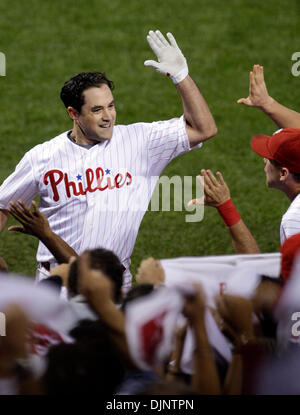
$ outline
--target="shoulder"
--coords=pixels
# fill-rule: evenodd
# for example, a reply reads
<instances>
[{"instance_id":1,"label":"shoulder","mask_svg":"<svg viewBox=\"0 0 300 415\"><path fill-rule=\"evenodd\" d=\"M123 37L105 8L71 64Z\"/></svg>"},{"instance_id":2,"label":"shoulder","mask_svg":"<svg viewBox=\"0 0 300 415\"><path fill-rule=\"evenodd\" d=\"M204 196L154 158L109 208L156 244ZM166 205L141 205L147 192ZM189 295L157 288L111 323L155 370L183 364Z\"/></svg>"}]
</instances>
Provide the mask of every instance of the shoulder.
<instances>
[{"instance_id":1,"label":"shoulder","mask_svg":"<svg viewBox=\"0 0 300 415\"><path fill-rule=\"evenodd\" d=\"M46 154L49 158L54 152L60 151L61 148L64 147L69 140L67 136L68 131L66 131L51 139L35 146L30 150L26 153L32 157L38 157L36 158L44 157Z\"/></svg>"}]
</instances>

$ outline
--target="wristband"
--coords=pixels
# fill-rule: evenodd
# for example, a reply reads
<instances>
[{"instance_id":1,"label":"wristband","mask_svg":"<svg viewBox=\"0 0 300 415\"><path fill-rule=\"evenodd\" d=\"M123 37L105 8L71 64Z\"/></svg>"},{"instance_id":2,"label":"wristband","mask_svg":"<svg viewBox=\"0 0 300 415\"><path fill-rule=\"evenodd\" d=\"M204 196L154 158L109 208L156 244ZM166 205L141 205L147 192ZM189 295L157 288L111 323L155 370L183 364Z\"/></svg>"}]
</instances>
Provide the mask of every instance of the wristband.
<instances>
[{"instance_id":1,"label":"wristband","mask_svg":"<svg viewBox=\"0 0 300 415\"><path fill-rule=\"evenodd\" d=\"M241 220L241 218L232 201L232 199L228 200L217 207L218 211L227 227L231 227L237 223Z\"/></svg>"}]
</instances>

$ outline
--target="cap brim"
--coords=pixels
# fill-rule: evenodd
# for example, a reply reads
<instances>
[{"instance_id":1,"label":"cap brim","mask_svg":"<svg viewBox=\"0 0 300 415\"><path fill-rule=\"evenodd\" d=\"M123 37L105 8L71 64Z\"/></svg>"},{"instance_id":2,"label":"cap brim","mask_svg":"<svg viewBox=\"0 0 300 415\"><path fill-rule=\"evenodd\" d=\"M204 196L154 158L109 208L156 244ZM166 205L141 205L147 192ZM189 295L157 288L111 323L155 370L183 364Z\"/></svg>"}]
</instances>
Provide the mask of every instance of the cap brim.
<instances>
[{"instance_id":1,"label":"cap brim","mask_svg":"<svg viewBox=\"0 0 300 415\"><path fill-rule=\"evenodd\" d=\"M267 158L272 159L273 157L269 149L269 141L272 137L265 135L261 134L253 137L250 144L253 151L260 155L261 156Z\"/></svg>"}]
</instances>

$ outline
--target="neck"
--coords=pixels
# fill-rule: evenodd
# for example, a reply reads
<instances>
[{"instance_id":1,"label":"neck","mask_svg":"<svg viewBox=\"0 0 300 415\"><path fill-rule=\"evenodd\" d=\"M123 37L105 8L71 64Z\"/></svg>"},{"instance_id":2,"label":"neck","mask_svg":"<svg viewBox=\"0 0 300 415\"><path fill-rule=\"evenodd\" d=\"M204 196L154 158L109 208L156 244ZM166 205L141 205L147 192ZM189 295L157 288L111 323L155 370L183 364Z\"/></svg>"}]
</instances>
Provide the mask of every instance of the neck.
<instances>
[{"instance_id":1,"label":"neck","mask_svg":"<svg viewBox=\"0 0 300 415\"><path fill-rule=\"evenodd\" d=\"M290 188L285 189L284 191L287 196L290 200L292 202L297 196L300 192L300 185L296 185Z\"/></svg>"},{"instance_id":2,"label":"neck","mask_svg":"<svg viewBox=\"0 0 300 415\"><path fill-rule=\"evenodd\" d=\"M72 139L78 144L85 145L89 145L94 144L94 142L86 137L78 126L74 123L74 125L71 134Z\"/></svg>"}]
</instances>

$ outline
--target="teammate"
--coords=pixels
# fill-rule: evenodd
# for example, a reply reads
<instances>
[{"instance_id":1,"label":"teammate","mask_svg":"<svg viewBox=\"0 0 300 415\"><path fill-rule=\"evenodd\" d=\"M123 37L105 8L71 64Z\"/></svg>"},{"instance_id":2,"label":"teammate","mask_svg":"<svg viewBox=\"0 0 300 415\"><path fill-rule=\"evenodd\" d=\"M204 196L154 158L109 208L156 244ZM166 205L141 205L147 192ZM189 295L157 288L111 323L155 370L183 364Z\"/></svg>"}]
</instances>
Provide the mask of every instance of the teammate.
<instances>
[{"instance_id":1,"label":"teammate","mask_svg":"<svg viewBox=\"0 0 300 415\"><path fill-rule=\"evenodd\" d=\"M217 133L215 122L203 97L188 73L187 62L171 33L167 34L169 42L159 31L150 31L147 37L148 43L158 58L158 62L150 60L143 63L172 78L182 101L184 115L180 118L150 123L138 123L130 125L115 125L116 113L112 92L113 84L103 73L81 73L67 81L61 90L61 98L73 123L73 129L63 133L49 141L35 147L25 154L12 175L7 178L0 188L0 229L4 228L7 218L9 202L23 199L26 204L30 204L35 195L40 195L39 209L48 218L52 231L58 235L78 253L101 246L116 253L125 268L124 277L124 286L129 287L131 283L131 275L129 270L130 258L140 224L148 204L157 179L167 164L175 157L190 150ZM37 276L39 280L48 275L49 270L56 265L56 260L41 241L37 253L38 269Z\"/></svg>"},{"instance_id":2,"label":"teammate","mask_svg":"<svg viewBox=\"0 0 300 415\"><path fill-rule=\"evenodd\" d=\"M240 98L237 103L246 105L246 106L258 108L271 118L279 128L300 128L300 113L290 109L282 105L269 95L264 79L263 67L259 65L253 65L253 71L251 71L249 76L250 80L249 85L249 96L246 98Z\"/></svg>"}]
</instances>

